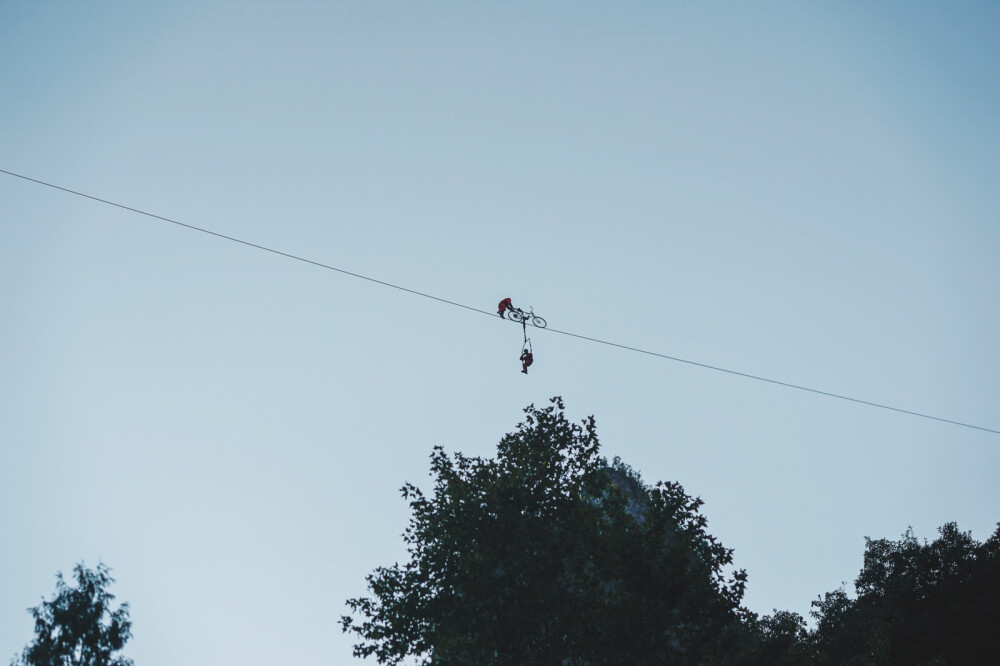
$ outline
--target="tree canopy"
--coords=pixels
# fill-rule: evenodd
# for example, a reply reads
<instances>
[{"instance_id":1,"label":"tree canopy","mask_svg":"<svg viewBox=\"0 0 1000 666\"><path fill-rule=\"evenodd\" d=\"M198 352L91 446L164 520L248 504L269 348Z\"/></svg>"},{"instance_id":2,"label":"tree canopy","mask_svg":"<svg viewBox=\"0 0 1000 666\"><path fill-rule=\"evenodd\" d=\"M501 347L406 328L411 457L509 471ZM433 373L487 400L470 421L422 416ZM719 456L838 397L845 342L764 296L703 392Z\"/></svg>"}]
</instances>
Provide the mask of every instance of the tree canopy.
<instances>
[{"instance_id":1,"label":"tree canopy","mask_svg":"<svg viewBox=\"0 0 1000 666\"><path fill-rule=\"evenodd\" d=\"M39 606L29 609L35 620L35 638L24 650L21 656L11 662L12 666L132 666L132 660L115 655L132 635L128 603L122 603L117 610L112 610L111 603L115 597L106 590L114 580L106 566L100 563L92 570L79 563L75 567L76 588L66 584L61 573L57 574L56 595L49 601L43 601Z\"/></svg>"},{"instance_id":2,"label":"tree canopy","mask_svg":"<svg viewBox=\"0 0 1000 666\"><path fill-rule=\"evenodd\" d=\"M784 610L750 623L757 644L748 663L823 666L876 664L890 666L995 665L1000 649L1000 526L985 543L976 542L969 533L960 531L955 523L947 523L939 529L939 538L930 543L918 541L910 529L897 541L866 538L863 568L854 583L857 595L854 599L841 587L812 602L815 627L808 631L801 616Z\"/></svg>"},{"instance_id":3,"label":"tree canopy","mask_svg":"<svg viewBox=\"0 0 1000 666\"><path fill-rule=\"evenodd\" d=\"M526 419L500 441L495 458L468 457L436 447L431 456L432 491L427 495L411 482L401 488L413 514L404 536L410 558L405 563L378 568L366 578L371 596L347 600L353 615L342 616L342 628L361 640L354 647L355 656L374 656L380 664L399 664L409 656L424 664L707 664L724 662L732 652L741 627L740 603L746 583L744 571L725 572L732 562L732 552L707 533L700 499L689 497L676 482L646 486L636 472L616 459L611 465L601 456L593 416L576 425L566 420L562 400L556 397L546 409L525 408Z\"/></svg>"},{"instance_id":4,"label":"tree canopy","mask_svg":"<svg viewBox=\"0 0 1000 666\"><path fill-rule=\"evenodd\" d=\"M341 617L342 629L358 638L353 654L385 663L508 665L513 664L718 664L812 666L859 664L993 664L1000 647L1000 528L983 544L951 523L942 526L936 541L920 543L909 530L899 541L866 539L863 568L855 582L857 596L852 599L842 587L813 601L813 629L796 613L778 610L762 618L740 606L746 583L745 571L731 571L732 553L707 532L701 499L690 497L678 483L645 484L637 472L617 458L610 463L601 456L593 416L576 425L566 420L562 400L556 397L545 409L525 408L526 419L500 441L494 458L470 457L435 447L430 458L433 489L426 494L411 482L401 488L412 514L404 536L410 559L376 569L366 578L370 595L347 600L350 613Z\"/></svg>"},{"instance_id":5,"label":"tree canopy","mask_svg":"<svg viewBox=\"0 0 1000 666\"><path fill-rule=\"evenodd\" d=\"M986 542L980 544L967 532L961 532L955 523L947 523L939 529L939 537L931 543L919 542L909 529L899 541L866 539L863 568L855 582L858 598L851 600L842 589L829 593L813 603L816 628L813 637L817 659L822 664L867 663L920 665L925 664L994 664L1000 652L1000 525Z\"/></svg>"}]
</instances>

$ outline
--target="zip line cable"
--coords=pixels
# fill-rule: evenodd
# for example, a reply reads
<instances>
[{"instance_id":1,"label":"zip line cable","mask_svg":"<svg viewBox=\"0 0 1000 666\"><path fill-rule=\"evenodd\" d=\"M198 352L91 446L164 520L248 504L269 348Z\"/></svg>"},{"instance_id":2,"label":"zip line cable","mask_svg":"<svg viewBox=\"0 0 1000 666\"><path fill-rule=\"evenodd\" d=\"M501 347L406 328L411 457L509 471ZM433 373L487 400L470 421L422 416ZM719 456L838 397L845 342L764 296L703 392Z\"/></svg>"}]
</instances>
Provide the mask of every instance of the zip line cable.
<instances>
[{"instance_id":1,"label":"zip line cable","mask_svg":"<svg viewBox=\"0 0 1000 666\"><path fill-rule=\"evenodd\" d=\"M264 251L351 276L458 307L490 315L489 312L390 283L281 251L185 223L111 201L5 170L0 168L2 173L78 196L179 226Z\"/></svg>"},{"instance_id":2,"label":"zip line cable","mask_svg":"<svg viewBox=\"0 0 1000 666\"><path fill-rule=\"evenodd\" d=\"M5 170L0 168L1 173L152 218L284 257L330 270L443 303L493 317L493 313L460 303L349 271L316 261L168 218L50 183ZM1000 435L998 430L909 410L760 376L651 351L556 329L545 328L540 330L694 366L762 382L873 407L958 426Z\"/></svg>"},{"instance_id":3,"label":"zip line cable","mask_svg":"<svg viewBox=\"0 0 1000 666\"><path fill-rule=\"evenodd\" d=\"M545 328L544 330L585 340L657 357L690 365L798 390L905 414L1000 435L1000 430L993 429L913 411L821 390L716 366L615 343L568 332Z\"/></svg>"}]
</instances>

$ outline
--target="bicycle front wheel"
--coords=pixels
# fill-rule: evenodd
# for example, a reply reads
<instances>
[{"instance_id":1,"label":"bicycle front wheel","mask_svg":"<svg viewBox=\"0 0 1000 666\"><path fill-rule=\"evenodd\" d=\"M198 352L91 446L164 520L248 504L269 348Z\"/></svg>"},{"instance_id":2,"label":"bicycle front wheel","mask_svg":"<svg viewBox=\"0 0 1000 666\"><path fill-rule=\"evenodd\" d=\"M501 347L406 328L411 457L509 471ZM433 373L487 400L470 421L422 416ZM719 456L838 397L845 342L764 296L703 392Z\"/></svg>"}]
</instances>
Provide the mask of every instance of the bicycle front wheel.
<instances>
[{"instance_id":1,"label":"bicycle front wheel","mask_svg":"<svg viewBox=\"0 0 1000 666\"><path fill-rule=\"evenodd\" d=\"M534 316L531 323L537 327L541 328L545 328L547 325L546 321L542 318L538 316Z\"/></svg>"}]
</instances>

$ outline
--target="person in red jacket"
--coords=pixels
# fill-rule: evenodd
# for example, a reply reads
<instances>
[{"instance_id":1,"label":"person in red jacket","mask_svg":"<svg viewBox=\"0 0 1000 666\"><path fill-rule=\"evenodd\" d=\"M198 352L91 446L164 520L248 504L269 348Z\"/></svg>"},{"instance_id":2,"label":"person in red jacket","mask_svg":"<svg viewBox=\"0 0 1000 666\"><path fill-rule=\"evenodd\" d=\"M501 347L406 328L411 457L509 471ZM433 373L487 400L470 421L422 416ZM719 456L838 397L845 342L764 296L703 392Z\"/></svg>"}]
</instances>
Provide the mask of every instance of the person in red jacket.
<instances>
[{"instance_id":1,"label":"person in red jacket","mask_svg":"<svg viewBox=\"0 0 1000 666\"><path fill-rule=\"evenodd\" d=\"M505 310L514 310L511 298L507 297L499 302L498 307L498 315L504 318Z\"/></svg>"},{"instance_id":2,"label":"person in red jacket","mask_svg":"<svg viewBox=\"0 0 1000 666\"><path fill-rule=\"evenodd\" d=\"M523 349L520 359L522 362L522 373L527 374L527 369L533 362L533 356L531 351L527 349Z\"/></svg>"}]
</instances>

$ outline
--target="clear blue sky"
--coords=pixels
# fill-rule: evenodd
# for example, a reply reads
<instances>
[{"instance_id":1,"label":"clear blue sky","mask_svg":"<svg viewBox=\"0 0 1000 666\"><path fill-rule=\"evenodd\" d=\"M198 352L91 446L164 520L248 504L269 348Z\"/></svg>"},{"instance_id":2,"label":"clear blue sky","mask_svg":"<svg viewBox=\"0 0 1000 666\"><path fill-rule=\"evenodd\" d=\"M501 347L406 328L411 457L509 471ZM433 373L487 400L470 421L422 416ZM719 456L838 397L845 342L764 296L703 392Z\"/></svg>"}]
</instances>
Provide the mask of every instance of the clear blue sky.
<instances>
[{"instance_id":1,"label":"clear blue sky","mask_svg":"<svg viewBox=\"0 0 1000 666\"><path fill-rule=\"evenodd\" d=\"M1000 428L1000 317L996 292L1000 279L1000 7L989 2L547 3L198 2L3 3L0 10L0 168L490 311L503 296L537 309L553 328L996 429ZM866 536L896 538L910 525L922 539L948 520L984 540L1000 518L1000 436L813 395L549 333L533 335L536 362L527 378L519 372L520 331L512 324L196 233L0 174L0 660L8 659L32 638L28 607L53 593L55 572L102 560L114 569L116 595L131 603L136 633L126 652L141 665L351 664L350 641L336 626L346 598L365 593L364 574L402 557L407 508L397 490L407 480L426 485L431 446L488 456L527 406L561 394L574 421L594 413L607 457L620 456L650 480L675 480L704 500L710 528L749 572L748 607L808 612L810 601L857 576Z\"/></svg>"}]
</instances>

